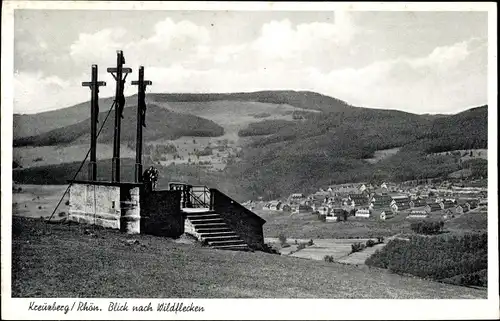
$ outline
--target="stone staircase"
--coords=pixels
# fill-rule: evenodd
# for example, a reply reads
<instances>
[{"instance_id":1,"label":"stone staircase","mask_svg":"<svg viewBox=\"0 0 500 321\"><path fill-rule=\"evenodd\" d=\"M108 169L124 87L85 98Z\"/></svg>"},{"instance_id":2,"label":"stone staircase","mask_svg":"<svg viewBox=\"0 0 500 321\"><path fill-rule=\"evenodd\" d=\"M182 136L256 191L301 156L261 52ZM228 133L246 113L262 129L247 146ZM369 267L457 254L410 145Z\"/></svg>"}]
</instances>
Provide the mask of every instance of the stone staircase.
<instances>
[{"instance_id":1,"label":"stone staircase","mask_svg":"<svg viewBox=\"0 0 500 321\"><path fill-rule=\"evenodd\" d=\"M237 250L248 251L250 249L244 240L243 240L227 225L219 214L206 208L184 208L183 211L186 217L185 224L185 233L193 235L199 240L206 243L212 248L228 250Z\"/></svg>"}]
</instances>

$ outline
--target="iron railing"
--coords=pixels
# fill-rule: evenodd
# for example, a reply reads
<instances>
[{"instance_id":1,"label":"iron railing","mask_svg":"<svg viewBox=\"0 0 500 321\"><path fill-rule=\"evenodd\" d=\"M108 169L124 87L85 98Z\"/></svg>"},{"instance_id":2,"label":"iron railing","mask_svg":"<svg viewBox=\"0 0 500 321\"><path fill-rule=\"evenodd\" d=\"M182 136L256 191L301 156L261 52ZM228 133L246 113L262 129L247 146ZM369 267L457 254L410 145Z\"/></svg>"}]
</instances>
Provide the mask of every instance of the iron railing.
<instances>
[{"instance_id":1,"label":"iron railing","mask_svg":"<svg viewBox=\"0 0 500 321\"><path fill-rule=\"evenodd\" d=\"M169 189L181 191L181 207L186 208L211 208L211 197L210 190L208 187L201 185L193 185L182 183L169 183Z\"/></svg>"}]
</instances>

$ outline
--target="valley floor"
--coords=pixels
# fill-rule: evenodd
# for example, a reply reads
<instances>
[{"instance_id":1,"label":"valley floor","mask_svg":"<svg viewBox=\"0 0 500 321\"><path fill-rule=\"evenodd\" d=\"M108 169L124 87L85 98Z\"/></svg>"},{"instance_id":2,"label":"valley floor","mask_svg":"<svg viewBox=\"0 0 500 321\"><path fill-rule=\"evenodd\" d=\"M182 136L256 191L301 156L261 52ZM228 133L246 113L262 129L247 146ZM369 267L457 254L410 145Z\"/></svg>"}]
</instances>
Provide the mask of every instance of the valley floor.
<instances>
[{"instance_id":1,"label":"valley floor","mask_svg":"<svg viewBox=\"0 0 500 321\"><path fill-rule=\"evenodd\" d=\"M380 269L308 260L259 252L245 252L214 250L182 239L175 240L145 235L126 235L113 230L99 229L83 225L45 224L42 220L13 216L12 259L12 297L82 297L221 298L359 298L401 299L422 298L487 298L487 291L449 285L390 273Z\"/></svg>"}]
</instances>

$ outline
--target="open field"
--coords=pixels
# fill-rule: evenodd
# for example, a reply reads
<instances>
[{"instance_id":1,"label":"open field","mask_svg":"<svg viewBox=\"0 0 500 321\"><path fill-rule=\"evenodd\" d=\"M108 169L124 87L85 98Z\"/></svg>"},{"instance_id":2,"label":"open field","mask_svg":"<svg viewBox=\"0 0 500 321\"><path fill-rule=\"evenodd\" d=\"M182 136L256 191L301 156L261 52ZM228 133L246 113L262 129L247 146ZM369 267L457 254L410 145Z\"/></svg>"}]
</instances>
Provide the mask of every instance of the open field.
<instances>
[{"instance_id":1,"label":"open field","mask_svg":"<svg viewBox=\"0 0 500 321\"><path fill-rule=\"evenodd\" d=\"M445 228L450 231L457 232L466 232L487 231L487 220L488 216L487 211L476 209L458 216L452 219L445 224Z\"/></svg>"},{"instance_id":2,"label":"open field","mask_svg":"<svg viewBox=\"0 0 500 321\"><path fill-rule=\"evenodd\" d=\"M13 204L12 209L12 215L35 218L44 217L49 217L68 186L66 185L16 185L16 188L21 188L21 191L13 191L12 196L12 200ZM66 202L69 198L69 194L66 194L65 197L54 215L53 220L58 220L63 215L58 213L68 213L69 208Z\"/></svg>"},{"instance_id":3,"label":"open field","mask_svg":"<svg viewBox=\"0 0 500 321\"><path fill-rule=\"evenodd\" d=\"M486 298L486 291L454 286L393 274L380 269L314 261L257 252L238 252L215 250L202 247L196 244L183 244L170 239L145 235L130 236L111 230L99 229L81 225L45 225L41 220L13 217L13 253L12 296L17 297L129 297L225 298L229 297L282 298L399 298Z\"/></svg>"},{"instance_id":4,"label":"open field","mask_svg":"<svg viewBox=\"0 0 500 321\"><path fill-rule=\"evenodd\" d=\"M13 148L13 159L25 168L38 166L51 165L74 162L81 162L85 157L90 147L90 144L70 144L72 145L60 146L48 146L26 147L19 147ZM97 144L97 159L107 159L112 158L113 152L113 144ZM121 144L121 157L127 158L135 158L135 150L130 149L126 144Z\"/></svg>"},{"instance_id":5,"label":"open field","mask_svg":"<svg viewBox=\"0 0 500 321\"><path fill-rule=\"evenodd\" d=\"M302 239L297 239L297 244L295 244L295 239L290 239L286 242L291 246L282 248L278 238L266 238L265 242L270 244L277 248L282 255L288 255L294 257L319 261L323 261L325 256L331 256L335 262L356 265L364 265L367 258L377 251L381 249L386 245L390 238L386 239L384 243L374 245L373 247L367 247L359 252L351 253L351 245L355 243L361 243L365 244L370 239L317 239L313 240L314 244L299 250L297 247L299 243L306 243L310 240Z\"/></svg>"},{"instance_id":6,"label":"open field","mask_svg":"<svg viewBox=\"0 0 500 321\"><path fill-rule=\"evenodd\" d=\"M350 238L369 238L381 236L386 237L405 232L409 232L410 221L405 219L405 215L398 216L386 221L381 221L374 219L364 219L349 217L348 222L322 222L314 215L310 213L298 214L294 214L278 211L253 210L253 211L266 220L264 227L264 237L277 237L281 233L290 238L305 238L314 240L318 238L325 239Z\"/></svg>"}]
</instances>

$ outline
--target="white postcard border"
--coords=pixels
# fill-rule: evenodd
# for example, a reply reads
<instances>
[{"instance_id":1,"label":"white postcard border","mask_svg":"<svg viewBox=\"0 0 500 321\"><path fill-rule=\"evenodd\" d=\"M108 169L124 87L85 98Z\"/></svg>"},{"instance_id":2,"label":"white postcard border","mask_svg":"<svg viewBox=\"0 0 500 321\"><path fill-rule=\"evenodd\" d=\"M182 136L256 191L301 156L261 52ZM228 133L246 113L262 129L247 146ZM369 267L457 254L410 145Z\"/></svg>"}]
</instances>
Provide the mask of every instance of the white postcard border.
<instances>
[{"instance_id":1,"label":"white postcard border","mask_svg":"<svg viewBox=\"0 0 500 321\"><path fill-rule=\"evenodd\" d=\"M43 1L4 1L2 11L2 98L1 118L2 156L1 169L3 178L1 183L2 197L1 235L2 259L2 319L37 319L41 320L56 319L87 319L92 320L115 319L259 319L383 319L387 320L400 319L483 319L499 317L498 260L498 230L497 125L497 26L496 3L388 3L366 2L315 3L223 2L146 2ZM488 225L489 239L488 258L489 263L488 276L488 300L340 300L318 299L313 300L293 299L92 299L71 299L59 298L23 299L11 298L11 220L12 146L13 65L13 9L35 9L150 10L154 9L171 10L246 10L305 11L328 10L399 11L405 10L420 11L489 11L489 19L488 130L488 188L489 206ZM183 302L185 306L191 303L204 307L206 311L198 313L132 312L125 313L104 311L111 301L133 304L141 304L167 302ZM102 308L102 312L88 312L63 314L59 312L40 312L28 311L28 305L33 301L39 304L56 302L63 305L81 301L92 302Z\"/></svg>"}]
</instances>

